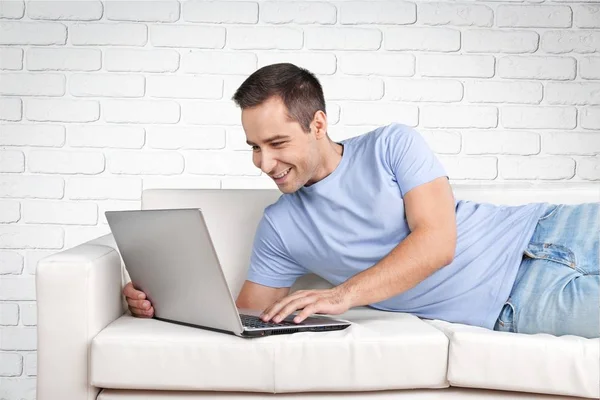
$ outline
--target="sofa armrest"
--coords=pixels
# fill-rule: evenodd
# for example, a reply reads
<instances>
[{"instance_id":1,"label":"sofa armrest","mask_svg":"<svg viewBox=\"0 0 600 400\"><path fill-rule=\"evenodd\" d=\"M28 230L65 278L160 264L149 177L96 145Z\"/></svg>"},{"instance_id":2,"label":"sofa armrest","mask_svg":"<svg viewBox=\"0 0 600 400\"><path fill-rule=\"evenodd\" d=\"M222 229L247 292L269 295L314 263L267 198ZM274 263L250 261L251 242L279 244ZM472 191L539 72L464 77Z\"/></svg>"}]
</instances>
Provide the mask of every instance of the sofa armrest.
<instances>
[{"instance_id":1,"label":"sofa armrest","mask_svg":"<svg viewBox=\"0 0 600 400\"><path fill-rule=\"evenodd\" d=\"M121 293L125 278L121 259L110 234L42 259L38 264L36 275L37 313L38 317L37 346L38 367L37 386L37 400L95 400L100 389L89 385L89 352L91 341L99 332L125 312L123 297Z\"/></svg>"}]
</instances>

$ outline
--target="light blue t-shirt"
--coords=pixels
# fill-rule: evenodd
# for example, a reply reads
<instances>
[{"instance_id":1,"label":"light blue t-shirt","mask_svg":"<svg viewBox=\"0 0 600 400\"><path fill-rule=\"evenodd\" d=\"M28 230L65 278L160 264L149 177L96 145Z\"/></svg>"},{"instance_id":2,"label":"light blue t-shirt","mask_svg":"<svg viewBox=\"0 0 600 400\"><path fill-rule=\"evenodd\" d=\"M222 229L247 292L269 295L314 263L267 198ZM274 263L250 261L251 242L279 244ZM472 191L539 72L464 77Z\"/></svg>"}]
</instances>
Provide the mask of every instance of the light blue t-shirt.
<instances>
[{"instance_id":1,"label":"light blue t-shirt","mask_svg":"<svg viewBox=\"0 0 600 400\"><path fill-rule=\"evenodd\" d=\"M257 230L247 280L270 287L290 287L298 277L312 272L336 286L382 259L410 233L404 210L403 196L413 188L447 174L439 161L418 132L402 124L391 124L363 135L342 141L344 154L337 168L324 179L290 194L283 194L276 203L266 208ZM456 200L457 243L454 260L411 289L386 300L369 305L378 309L411 313L420 317L485 327L492 329L504 303L510 294L524 250L543 211L543 205L501 206Z\"/></svg>"}]
</instances>

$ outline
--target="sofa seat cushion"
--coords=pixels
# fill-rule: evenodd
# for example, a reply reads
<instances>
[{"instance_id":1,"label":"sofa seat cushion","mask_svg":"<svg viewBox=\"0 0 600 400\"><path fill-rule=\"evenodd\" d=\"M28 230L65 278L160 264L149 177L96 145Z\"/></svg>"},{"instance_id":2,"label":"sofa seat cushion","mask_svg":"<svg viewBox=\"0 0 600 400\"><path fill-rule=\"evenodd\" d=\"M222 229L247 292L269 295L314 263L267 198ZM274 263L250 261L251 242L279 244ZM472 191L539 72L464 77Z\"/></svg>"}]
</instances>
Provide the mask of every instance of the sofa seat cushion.
<instances>
[{"instance_id":1,"label":"sofa seat cushion","mask_svg":"<svg viewBox=\"0 0 600 400\"><path fill-rule=\"evenodd\" d=\"M448 380L452 386L506 390L586 397L598 399L600 395L599 389L600 363L600 339L589 339L573 336L564 336L558 337L546 334L531 335L492 331L482 328L439 321L426 321L446 333L450 341L449 355Z\"/></svg>"},{"instance_id":2,"label":"sofa seat cushion","mask_svg":"<svg viewBox=\"0 0 600 400\"><path fill-rule=\"evenodd\" d=\"M122 389L247 391L258 392L359 391L414 388L448 388L447 375L448 338L441 331L411 315L359 308L351 310L340 317L354 322L349 328L341 331L312 333L306 332L251 339L150 319L142 319L124 315L105 328L93 339L91 347L91 384L97 387Z\"/></svg>"}]
</instances>

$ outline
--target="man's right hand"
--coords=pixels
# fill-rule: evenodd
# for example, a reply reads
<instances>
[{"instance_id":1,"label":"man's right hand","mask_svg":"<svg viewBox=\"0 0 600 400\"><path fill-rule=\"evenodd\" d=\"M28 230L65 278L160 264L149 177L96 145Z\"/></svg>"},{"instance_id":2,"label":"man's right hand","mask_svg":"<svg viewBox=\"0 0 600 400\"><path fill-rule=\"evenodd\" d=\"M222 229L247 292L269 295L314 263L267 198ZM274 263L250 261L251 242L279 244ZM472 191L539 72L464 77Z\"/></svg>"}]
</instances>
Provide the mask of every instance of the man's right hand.
<instances>
[{"instance_id":1,"label":"man's right hand","mask_svg":"<svg viewBox=\"0 0 600 400\"><path fill-rule=\"evenodd\" d=\"M134 317L147 318L152 318L154 314L154 309L150 301L146 299L146 295L145 293L134 288L132 283L130 282L123 288L123 294L125 295L129 308L129 309Z\"/></svg>"}]
</instances>

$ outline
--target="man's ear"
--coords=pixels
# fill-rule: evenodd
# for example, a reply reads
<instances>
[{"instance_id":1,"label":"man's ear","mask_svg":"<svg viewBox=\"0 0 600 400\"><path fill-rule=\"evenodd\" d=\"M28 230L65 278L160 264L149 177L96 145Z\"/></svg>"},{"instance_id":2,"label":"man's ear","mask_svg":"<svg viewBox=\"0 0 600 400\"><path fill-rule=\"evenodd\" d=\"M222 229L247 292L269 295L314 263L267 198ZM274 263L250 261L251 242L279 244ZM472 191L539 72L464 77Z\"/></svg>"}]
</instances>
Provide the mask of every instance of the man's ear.
<instances>
[{"instance_id":1,"label":"man's ear","mask_svg":"<svg viewBox=\"0 0 600 400\"><path fill-rule=\"evenodd\" d=\"M313 119L311 123L311 129L315 134L316 139L321 139L327 136L327 130L328 126L326 114L322 110L318 110L314 115Z\"/></svg>"}]
</instances>

